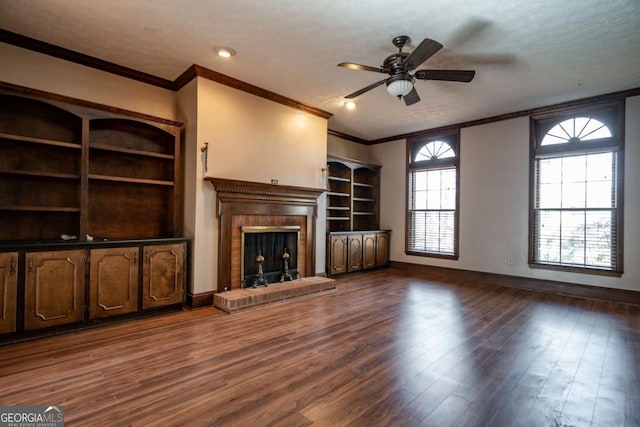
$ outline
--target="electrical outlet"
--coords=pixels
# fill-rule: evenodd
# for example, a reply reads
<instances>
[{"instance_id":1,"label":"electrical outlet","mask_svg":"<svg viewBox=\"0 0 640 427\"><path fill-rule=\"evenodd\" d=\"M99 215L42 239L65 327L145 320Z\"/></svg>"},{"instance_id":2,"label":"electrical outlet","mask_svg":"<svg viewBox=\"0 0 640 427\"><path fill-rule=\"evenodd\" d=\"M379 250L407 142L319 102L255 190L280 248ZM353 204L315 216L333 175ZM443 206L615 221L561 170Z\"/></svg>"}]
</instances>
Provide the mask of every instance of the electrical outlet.
<instances>
[{"instance_id":1,"label":"electrical outlet","mask_svg":"<svg viewBox=\"0 0 640 427\"><path fill-rule=\"evenodd\" d=\"M512 256L508 256L507 259L507 265L513 265L513 258Z\"/></svg>"},{"instance_id":2,"label":"electrical outlet","mask_svg":"<svg viewBox=\"0 0 640 427\"><path fill-rule=\"evenodd\" d=\"M276 185L278 184L278 180L276 179L271 179L271 184Z\"/></svg>"}]
</instances>

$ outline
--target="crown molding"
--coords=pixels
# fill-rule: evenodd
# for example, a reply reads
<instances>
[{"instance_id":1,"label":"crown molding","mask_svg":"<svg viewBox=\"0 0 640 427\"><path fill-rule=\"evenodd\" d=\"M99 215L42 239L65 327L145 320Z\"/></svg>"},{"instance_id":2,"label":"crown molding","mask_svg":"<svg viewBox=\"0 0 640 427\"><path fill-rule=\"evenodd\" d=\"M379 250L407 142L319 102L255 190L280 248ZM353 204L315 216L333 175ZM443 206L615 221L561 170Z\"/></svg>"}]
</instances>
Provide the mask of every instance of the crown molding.
<instances>
[{"instance_id":1,"label":"crown molding","mask_svg":"<svg viewBox=\"0 0 640 427\"><path fill-rule=\"evenodd\" d=\"M51 56L110 73L163 88L172 90L175 82L126 67L71 50L28 37L2 29L0 29L0 41L9 44Z\"/></svg>"},{"instance_id":2,"label":"crown molding","mask_svg":"<svg viewBox=\"0 0 640 427\"><path fill-rule=\"evenodd\" d=\"M347 140L365 145L371 145L371 141L357 137L341 132L330 129L329 128L327 134L331 135Z\"/></svg>"},{"instance_id":3,"label":"crown molding","mask_svg":"<svg viewBox=\"0 0 640 427\"><path fill-rule=\"evenodd\" d=\"M5 30L0 28L0 41L12 45L37 52L99 70L169 90L178 91L196 77L202 77L237 89L326 119L330 118L333 114L317 108L309 106L287 97L278 94L195 64L192 65L173 81L142 72L68 49Z\"/></svg>"},{"instance_id":4,"label":"crown molding","mask_svg":"<svg viewBox=\"0 0 640 427\"><path fill-rule=\"evenodd\" d=\"M267 90L201 66L194 64L175 80L176 84L174 90L178 90L185 85L195 77L201 77L233 88L265 99L318 116L325 119L329 119L333 114L304 104L292 99Z\"/></svg>"},{"instance_id":5,"label":"crown molding","mask_svg":"<svg viewBox=\"0 0 640 427\"><path fill-rule=\"evenodd\" d=\"M525 116L539 115L560 110L590 105L590 104L608 102L621 100L630 97L640 95L640 87L626 90L599 95L536 108L510 113L454 124L397 135L371 140L366 144L371 145L405 139L411 138L428 137L435 134L439 134L462 128L487 124Z\"/></svg>"}]
</instances>

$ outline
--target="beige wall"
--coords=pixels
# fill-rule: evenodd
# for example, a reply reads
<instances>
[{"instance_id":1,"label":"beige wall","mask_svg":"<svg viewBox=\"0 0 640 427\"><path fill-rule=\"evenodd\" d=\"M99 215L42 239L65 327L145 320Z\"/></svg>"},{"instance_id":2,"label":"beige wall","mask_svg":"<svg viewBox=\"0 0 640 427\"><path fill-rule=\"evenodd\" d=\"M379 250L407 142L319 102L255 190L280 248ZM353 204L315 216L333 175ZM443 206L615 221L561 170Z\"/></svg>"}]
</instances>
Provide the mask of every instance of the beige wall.
<instances>
[{"instance_id":1,"label":"beige wall","mask_svg":"<svg viewBox=\"0 0 640 427\"><path fill-rule=\"evenodd\" d=\"M640 96L626 100L626 112L624 260L624 273L621 278L561 272L528 268L529 129L528 118L524 117L462 129L460 155L460 258L456 261L404 255L405 238L406 174L405 168L406 144L403 140L371 146L373 160L383 165L381 181L381 228L392 228L391 259L397 261L552 280L640 291L640 221L640 194L634 186L640 181L640 169L636 165L640 163ZM512 257L514 265L508 265L507 257Z\"/></svg>"},{"instance_id":2,"label":"beige wall","mask_svg":"<svg viewBox=\"0 0 640 427\"><path fill-rule=\"evenodd\" d=\"M175 92L56 58L0 42L0 80L14 84L120 108L173 120L177 120Z\"/></svg>"},{"instance_id":3,"label":"beige wall","mask_svg":"<svg viewBox=\"0 0 640 427\"><path fill-rule=\"evenodd\" d=\"M371 151L369 146L357 143L332 135L328 135L327 140L327 154L339 157L350 159L359 160L365 162L371 162Z\"/></svg>"},{"instance_id":4,"label":"beige wall","mask_svg":"<svg viewBox=\"0 0 640 427\"><path fill-rule=\"evenodd\" d=\"M192 163L191 170L187 171L193 184L194 199L187 208L195 211L194 226L189 227L195 230L193 248L196 259L193 270L193 293L212 291L217 285L217 251L218 223L216 215L215 192L211 184L202 179L206 176L270 183L275 178L282 185L323 188L324 184L322 170L326 164L326 143L327 120L202 78L197 78L197 117L188 121L196 123L196 138L188 140L187 155ZM325 251L324 235L325 211L324 197L319 202L316 239L316 272L323 272ZM205 141L209 143L208 172L204 173L204 157L200 150Z\"/></svg>"}]
</instances>

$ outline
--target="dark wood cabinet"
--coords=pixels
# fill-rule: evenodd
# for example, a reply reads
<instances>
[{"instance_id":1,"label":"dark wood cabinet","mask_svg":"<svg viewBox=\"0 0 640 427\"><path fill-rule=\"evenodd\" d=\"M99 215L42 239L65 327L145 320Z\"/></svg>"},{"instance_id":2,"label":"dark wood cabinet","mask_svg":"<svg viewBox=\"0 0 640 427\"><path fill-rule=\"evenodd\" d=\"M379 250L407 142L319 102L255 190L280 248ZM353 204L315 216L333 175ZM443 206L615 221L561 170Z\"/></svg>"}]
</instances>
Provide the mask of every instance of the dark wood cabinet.
<instances>
[{"instance_id":1,"label":"dark wood cabinet","mask_svg":"<svg viewBox=\"0 0 640 427\"><path fill-rule=\"evenodd\" d=\"M88 322L97 322L120 316L140 314L147 309L180 307L185 296L186 239L181 238L183 197L180 132L182 123L0 82L0 252L1 306L0 333L5 337L34 336Z\"/></svg>"},{"instance_id":2,"label":"dark wood cabinet","mask_svg":"<svg viewBox=\"0 0 640 427\"><path fill-rule=\"evenodd\" d=\"M347 239L348 249L348 272L353 272L362 270L362 235L348 235Z\"/></svg>"},{"instance_id":3,"label":"dark wood cabinet","mask_svg":"<svg viewBox=\"0 0 640 427\"><path fill-rule=\"evenodd\" d=\"M16 327L16 309L17 305L16 300L17 295L18 259L18 255L15 251L8 253L0 253L0 333L7 333L15 331Z\"/></svg>"},{"instance_id":4,"label":"dark wood cabinet","mask_svg":"<svg viewBox=\"0 0 640 427\"><path fill-rule=\"evenodd\" d=\"M89 293L90 297L89 312L89 318L94 319L134 312L137 310L138 303L139 261L138 263L139 247L114 248L94 249L90 250L90 284Z\"/></svg>"},{"instance_id":5,"label":"dark wood cabinet","mask_svg":"<svg viewBox=\"0 0 640 427\"><path fill-rule=\"evenodd\" d=\"M328 235L327 244L327 263L329 275L334 275L348 272L347 271L347 236L344 234L339 234L335 235Z\"/></svg>"},{"instance_id":6,"label":"dark wood cabinet","mask_svg":"<svg viewBox=\"0 0 640 427\"><path fill-rule=\"evenodd\" d=\"M184 266L184 245L180 244L168 245L144 246L143 300L142 305L143 309L169 305L179 303L183 301L184 294L183 264Z\"/></svg>"},{"instance_id":7,"label":"dark wood cabinet","mask_svg":"<svg viewBox=\"0 0 640 427\"><path fill-rule=\"evenodd\" d=\"M362 247L363 269L368 269L375 268L377 265L376 250L378 241L377 240L378 234L364 234L362 237L363 245Z\"/></svg>"},{"instance_id":8,"label":"dark wood cabinet","mask_svg":"<svg viewBox=\"0 0 640 427\"><path fill-rule=\"evenodd\" d=\"M349 272L353 272L380 267L387 266L389 262L389 239L390 231L386 230L371 230L365 233L353 231L351 232L336 232L328 233L327 242L327 275L332 276Z\"/></svg>"},{"instance_id":9,"label":"dark wood cabinet","mask_svg":"<svg viewBox=\"0 0 640 427\"><path fill-rule=\"evenodd\" d=\"M387 266L389 263L390 239L390 233L385 232L376 234L376 246L375 256L376 258L375 265L379 267L383 266Z\"/></svg>"},{"instance_id":10,"label":"dark wood cabinet","mask_svg":"<svg viewBox=\"0 0 640 427\"><path fill-rule=\"evenodd\" d=\"M82 321L83 314L85 251L81 250L29 252L25 253L25 285L24 326L25 330L32 330Z\"/></svg>"},{"instance_id":11,"label":"dark wood cabinet","mask_svg":"<svg viewBox=\"0 0 640 427\"><path fill-rule=\"evenodd\" d=\"M373 164L332 156L328 156L327 195L327 210L326 214L328 238L326 274L333 275L349 272L354 272L388 265L389 243L389 231L379 230L379 202L380 166Z\"/></svg>"},{"instance_id":12,"label":"dark wood cabinet","mask_svg":"<svg viewBox=\"0 0 640 427\"><path fill-rule=\"evenodd\" d=\"M180 238L111 241L38 244L9 244L17 251L0 253L0 315L0 342L7 342L24 337L42 336L65 329L81 328L90 323L97 323L120 318L138 316L161 309L172 310L181 308L184 301L186 289L186 271L187 239Z\"/></svg>"}]
</instances>

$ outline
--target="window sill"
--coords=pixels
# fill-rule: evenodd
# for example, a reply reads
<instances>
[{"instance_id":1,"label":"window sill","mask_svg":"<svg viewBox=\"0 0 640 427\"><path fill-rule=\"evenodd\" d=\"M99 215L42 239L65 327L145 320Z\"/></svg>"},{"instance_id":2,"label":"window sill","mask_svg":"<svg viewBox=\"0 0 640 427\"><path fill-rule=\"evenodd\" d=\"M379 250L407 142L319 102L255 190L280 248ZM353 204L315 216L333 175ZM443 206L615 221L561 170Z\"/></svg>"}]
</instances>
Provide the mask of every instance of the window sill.
<instances>
[{"instance_id":1,"label":"window sill","mask_svg":"<svg viewBox=\"0 0 640 427\"><path fill-rule=\"evenodd\" d=\"M404 251L406 255L416 256L427 257L445 259L456 260L460 259L458 254L443 254L431 252Z\"/></svg>"},{"instance_id":2,"label":"window sill","mask_svg":"<svg viewBox=\"0 0 640 427\"><path fill-rule=\"evenodd\" d=\"M529 267L535 269L539 269L559 271L563 272L584 274L605 276L614 277L621 277L623 273L622 271L616 271L599 269L595 268L566 266L551 264L529 263Z\"/></svg>"}]
</instances>

